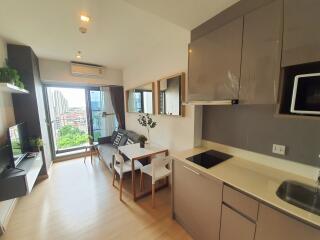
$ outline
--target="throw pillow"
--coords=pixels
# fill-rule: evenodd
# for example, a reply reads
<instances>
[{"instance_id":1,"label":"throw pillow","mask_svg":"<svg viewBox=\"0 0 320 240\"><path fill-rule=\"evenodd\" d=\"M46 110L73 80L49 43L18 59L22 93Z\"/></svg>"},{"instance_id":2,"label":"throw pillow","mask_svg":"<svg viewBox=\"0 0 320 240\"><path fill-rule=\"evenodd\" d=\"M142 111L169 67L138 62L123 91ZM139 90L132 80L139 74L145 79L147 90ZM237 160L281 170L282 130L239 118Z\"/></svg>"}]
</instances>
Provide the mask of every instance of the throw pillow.
<instances>
[{"instance_id":1,"label":"throw pillow","mask_svg":"<svg viewBox=\"0 0 320 240\"><path fill-rule=\"evenodd\" d=\"M117 131L113 131L111 138L111 143L113 143L118 133Z\"/></svg>"},{"instance_id":2,"label":"throw pillow","mask_svg":"<svg viewBox=\"0 0 320 240\"><path fill-rule=\"evenodd\" d=\"M135 143L132 139L128 138L126 144L127 145L134 144Z\"/></svg>"},{"instance_id":3,"label":"throw pillow","mask_svg":"<svg viewBox=\"0 0 320 240\"><path fill-rule=\"evenodd\" d=\"M114 148L115 147L118 147L122 137L123 137L123 134L121 133L117 133L117 135L113 143Z\"/></svg>"}]
</instances>

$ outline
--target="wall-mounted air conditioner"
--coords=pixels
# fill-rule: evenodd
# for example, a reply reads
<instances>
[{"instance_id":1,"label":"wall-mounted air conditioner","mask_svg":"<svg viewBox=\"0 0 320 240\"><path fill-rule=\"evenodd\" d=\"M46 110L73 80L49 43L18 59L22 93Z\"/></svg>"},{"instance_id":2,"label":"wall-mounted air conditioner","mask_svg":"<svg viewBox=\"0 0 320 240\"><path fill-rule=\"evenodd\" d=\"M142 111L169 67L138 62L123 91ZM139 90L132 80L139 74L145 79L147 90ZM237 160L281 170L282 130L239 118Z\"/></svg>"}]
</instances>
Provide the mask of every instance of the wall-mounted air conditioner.
<instances>
[{"instance_id":1,"label":"wall-mounted air conditioner","mask_svg":"<svg viewBox=\"0 0 320 240\"><path fill-rule=\"evenodd\" d=\"M105 72L105 68L102 66L98 65L81 63L77 62L71 62L71 74L75 76L82 77L88 77L99 78L103 78L104 72Z\"/></svg>"}]
</instances>

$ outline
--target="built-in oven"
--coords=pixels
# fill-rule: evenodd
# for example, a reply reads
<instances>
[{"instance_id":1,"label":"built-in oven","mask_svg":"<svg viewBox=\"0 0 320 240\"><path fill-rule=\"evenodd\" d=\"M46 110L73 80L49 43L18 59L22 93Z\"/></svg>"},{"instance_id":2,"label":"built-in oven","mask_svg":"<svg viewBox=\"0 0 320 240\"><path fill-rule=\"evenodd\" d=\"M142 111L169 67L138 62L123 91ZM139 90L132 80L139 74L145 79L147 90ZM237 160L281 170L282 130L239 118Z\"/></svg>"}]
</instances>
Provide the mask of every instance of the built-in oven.
<instances>
[{"instance_id":1,"label":"built-in oven","mask_svg":"<svg viewBox=\"0 0 320 240\"><path fill-rule=\"evenodd\" d=\"M292 98L290 111L297 114L314 115L320 115L320 73L311 73L313 74L308 74L296 75L294 80L294 84Z\"/></svg>"}]
</instances>

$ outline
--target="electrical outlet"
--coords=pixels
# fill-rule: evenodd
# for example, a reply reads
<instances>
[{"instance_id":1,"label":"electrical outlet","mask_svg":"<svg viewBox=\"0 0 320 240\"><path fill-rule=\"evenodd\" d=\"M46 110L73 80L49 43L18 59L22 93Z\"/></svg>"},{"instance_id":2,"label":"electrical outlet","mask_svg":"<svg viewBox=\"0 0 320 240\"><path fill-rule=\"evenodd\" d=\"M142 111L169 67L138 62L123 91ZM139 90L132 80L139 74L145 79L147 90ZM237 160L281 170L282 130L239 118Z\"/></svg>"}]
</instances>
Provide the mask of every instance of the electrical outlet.
<instances>
[{"instance_id":1,"label":"electrical outlet","mask_svg":"<svg viewBox=\"0 0 320 240\"><path fill-rule=\"evenodd\" d=\"M273 144L272 152L279 155L285 155L286 151L286 146L282 145Z\"/></svg>"}]
</instances>

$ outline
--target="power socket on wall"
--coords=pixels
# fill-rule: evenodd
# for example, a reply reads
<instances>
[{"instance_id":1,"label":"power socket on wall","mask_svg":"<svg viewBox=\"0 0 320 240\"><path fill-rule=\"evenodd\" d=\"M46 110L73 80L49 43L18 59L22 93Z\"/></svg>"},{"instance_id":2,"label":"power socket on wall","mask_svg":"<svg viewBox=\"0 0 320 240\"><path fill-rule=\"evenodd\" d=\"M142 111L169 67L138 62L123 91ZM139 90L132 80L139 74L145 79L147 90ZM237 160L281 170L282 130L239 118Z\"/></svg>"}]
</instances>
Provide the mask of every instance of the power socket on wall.
<instances>
[{"instance_id":1,"label":"power socket on wall","mask_svg":"<svg viewBox=\"0 0 320 240\"><path fill-rule=\"evenodd\" d=\"M285 155L286 153L286 146L282 145L273 144L272 152L275 154L281 155Z\"/></svg>"}]
</instances>

